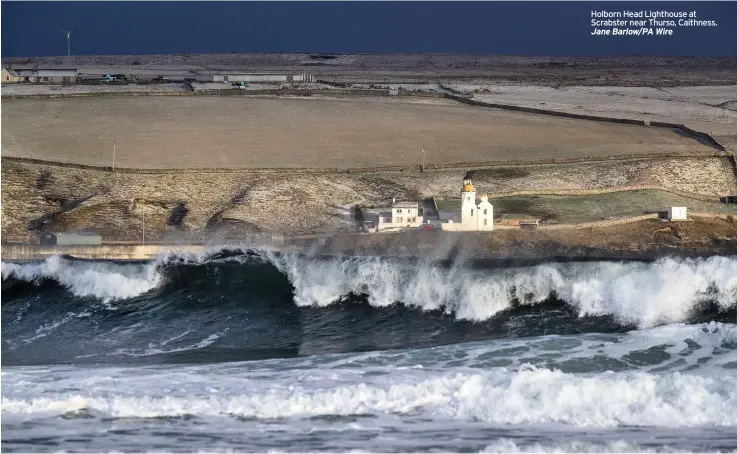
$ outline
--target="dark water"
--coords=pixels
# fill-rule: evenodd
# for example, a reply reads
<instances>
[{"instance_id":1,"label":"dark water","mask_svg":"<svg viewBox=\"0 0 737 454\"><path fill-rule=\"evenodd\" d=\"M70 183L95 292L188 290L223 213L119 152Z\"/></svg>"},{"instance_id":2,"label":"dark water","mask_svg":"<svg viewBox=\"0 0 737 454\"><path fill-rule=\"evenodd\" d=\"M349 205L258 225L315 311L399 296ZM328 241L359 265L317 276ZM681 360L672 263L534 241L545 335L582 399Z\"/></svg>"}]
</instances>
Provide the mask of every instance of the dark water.
<instances>
[{"instance_id":1,"label":"dark water","mask_svg":"<svg viewBox=\"0 0 737 454\"><path fill-rule=\"evenodd\" d=\"M151 263L86 262L55 257L39 263L2 264L2 449L11 451L190 450L237 450L520 451L560 449L566 451L735 450L737 441L737 259L725 257L696 260L667 259L652 263L616 262L552 263L518 267L484 267L369 258L314 258L297 255L247 251L164 259Z\"/></svg>"}]
</instances>

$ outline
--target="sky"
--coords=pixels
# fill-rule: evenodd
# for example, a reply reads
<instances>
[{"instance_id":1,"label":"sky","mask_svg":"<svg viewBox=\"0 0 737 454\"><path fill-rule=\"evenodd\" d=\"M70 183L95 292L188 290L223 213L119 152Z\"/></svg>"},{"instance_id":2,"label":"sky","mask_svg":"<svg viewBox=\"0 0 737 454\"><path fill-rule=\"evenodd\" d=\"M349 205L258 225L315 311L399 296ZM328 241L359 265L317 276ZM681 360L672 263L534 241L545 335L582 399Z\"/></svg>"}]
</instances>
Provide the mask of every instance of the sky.
<instances>
[{"instance_id":1,"label":"sky","mask_svg":"<svg viewBox=\"0 0 737 454\"><path fill-rule=\"evenodd\" d=\"M71 54L84 55L251 52L371 53L452 53L561 56L612 56L623 55L684 56L737 56L737 2L556 2L552 1L534 2L226 2L28 2L3 0L1 4L1 57L57 56L67 54L66 39L61 30L72 29ZM717 21L717 27L677 28L672 36L591 36L591 10L697 11L697 19Z\"/></svg>"}]
</instances>

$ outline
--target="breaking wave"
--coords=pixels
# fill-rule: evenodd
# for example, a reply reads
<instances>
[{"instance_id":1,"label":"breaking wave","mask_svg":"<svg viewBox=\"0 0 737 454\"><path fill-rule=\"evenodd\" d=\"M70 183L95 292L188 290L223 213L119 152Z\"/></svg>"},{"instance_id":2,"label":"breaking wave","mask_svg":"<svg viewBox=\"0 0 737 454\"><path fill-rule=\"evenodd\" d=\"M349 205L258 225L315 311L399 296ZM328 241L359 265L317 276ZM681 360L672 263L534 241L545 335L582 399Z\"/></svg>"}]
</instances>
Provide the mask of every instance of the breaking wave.
<instances>
[{"instance_id":1,"label":"breaking wave","mask_svg":"<svg viewBox=\"0 0 737 454\"><path fill-rule=\"evenodd\" d=\"M75 386L89 388L86 392L53 392L30 398L3 394L2 405L3 419L19 415L45 417L84 411L100 417L127 418L154 418L191 416L271 419L286 418L311 418L324 416L385 415L393 414L461 421L478 421L495 424L559 424L590 428L727 426L737 425L737 379L733 375L705 376L678 373L652 374L639 371L590 375L572 374L529 366L515 371L502 368L470 371L458 370L443 371L415 369L394 370L389 375L385 369L367 368L362 371L311 369L308 375L269 375L264 372L231 374L226 370L142 370L127 376L125 389L116 389L116 384L101 380L101 373L87 383L83 381ZM169 385L177 377L186 377L186 384L173 388ZM15 382L23 378L12 375L3 381Z\"/></svg>"},{"instance_id":2,"label":"breaking wave","mask_svg":"<svg viewBox=\"0 0 737 454\"><path fill-rule=\"evenodd\" d=\"M662 259L652 263L620 262L603 262L539 265L531 267L496 270L481 270L462 267L445 267L429 265L404 265L378 258L363 258L332 260L306 259L298 256L268 254L270 262L287 275L295 290L295 302L299 305L329 305L340 301L350 294L365 294L371 305L384 306L399 302L428 310L443 310L459 318L477 321L485 320L518 304L528 305L542 302L553 295L576 308L580 316L613 315L623 322L645 327L685 320L699 303L711 301L721 309L733 307L737 301L737 258L713 257L706 259Z\"/></svg>"},{"instance_id":3,"label":"breaking wave","mask_svg":"<svg viewBox=\"0 0 737 454\"><path fill-rule=\"evenodd\" d=\"M399 303L426 311L442 310L460 320L482 321L515 307L535 305L554 297L574 307L580 317L611 315L622 323L648 327L687 320L700 304L708 303L720 310L733 309L737 303L737 258L716 256L705 259L686 259L666 258L653 262L601 262L553 263L524 267L482 269L460 265L448 266L427 262L411 262L381 258L332 258L250 251L245 255L180 260L170 257L146 264L126 264L74 261L55 256L42 262L21 265L2 263L2 280L13 279L30 282L52 279L78 297L94 297L106 300L123 300L137 297L166 284L166 268L204 266L227 262L274 267L287 277L293 289L293 300L299 306L325 307L358 296L365 297L370 306L383 307ZM252 267L244 267L243 273L258 272Z\"/></svg>"},{"instance_id":4,"label":"breaking wave","mask_svg":"<svg viewBox=\"0 0 737 454\"><path fill-rule=\"evenodd\" d=\"M94 262L70 260L59 256L53 256L41 262L22 264L9 263L3 262L1 270L3 281L13 278L18 280L30 282L40 282L46 280L52 280L66 288L74 295L80 297L94 297L105 300L134 298L154 289L162 283L162 276L154 263L140 264L121 264L106 262Z\"/></svg>"}]
</instances>

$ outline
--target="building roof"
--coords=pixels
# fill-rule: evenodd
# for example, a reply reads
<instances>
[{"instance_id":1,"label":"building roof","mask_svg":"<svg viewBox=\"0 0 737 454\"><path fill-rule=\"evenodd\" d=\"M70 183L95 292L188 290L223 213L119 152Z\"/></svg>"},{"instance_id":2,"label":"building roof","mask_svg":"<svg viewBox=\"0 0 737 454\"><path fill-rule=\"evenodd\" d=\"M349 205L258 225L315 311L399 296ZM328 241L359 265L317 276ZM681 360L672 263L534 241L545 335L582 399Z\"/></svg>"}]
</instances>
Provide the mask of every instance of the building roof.
<instances>
[{"instance_id":1,"label":"building roof","mask_svg":"<svg viewBox=\"0 0 737 454\"><path fill-rule=\"evenodd\" d=\"M81 236L90 237L98 237L102 236L98 234L93 232L48 232L47 235L51 234L52 235L56 236L57 238L64 237L73 237L77 236L77 237Z\"/></svg>"},{"instance_id":2,"label":"building roof","mask_svg":"<svg viewBox=\"0 0 737 454\"><path fill-rule=\"evenodd\" d=\"M77 75L77 69L37 69L39 70L31 69L16 69L17 75L27 77L73 77Z\"/></svg>"},{"instance_id":3,"label":"building roof","mask_svg":"<svg viewBox=\"0 0 737 454\"><path fill-rule=\"evenodd\" d=\"M16 76L18 75L14 69L10 67L3 67L3 69L7 71L11 76Z\"/></svg>"},{"instance_id":4,"label":"building roof","mask_svg":"<svg viewBox=\"0 0 737 454\"><path fill-rule=\"evenodd\" d=\"M416 208L420 207L418 202L406 201L397 201L399 202L395 202L392 204L392 208Z\"/></svg>"}]
</instances>

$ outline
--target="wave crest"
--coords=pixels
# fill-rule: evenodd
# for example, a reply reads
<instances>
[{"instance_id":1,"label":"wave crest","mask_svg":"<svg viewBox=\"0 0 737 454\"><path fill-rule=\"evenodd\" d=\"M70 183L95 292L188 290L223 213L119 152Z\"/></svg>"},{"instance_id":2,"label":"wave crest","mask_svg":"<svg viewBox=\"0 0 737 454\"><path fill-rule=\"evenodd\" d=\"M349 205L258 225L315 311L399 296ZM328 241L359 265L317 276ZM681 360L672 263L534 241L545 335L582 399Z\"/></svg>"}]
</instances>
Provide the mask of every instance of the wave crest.
<instances>
[{"instance_id":1,"label":"wave crest","mask_svg":"<svg viewBox=\"0 0 737 454\"><path fill-rule=\"evenodd\" d=\"M370 305L384 306L400 302L426 310L444 310L460 319L483 321L518 304L537 304L554 295L576 308L580 316L613 315L623 322L647 327L686 320L699 302L712 301L722 310L733 307L737 301L737 259L717 256L706 259L680 259L666 258L650 263L595 262L591 263L551 264L500 270L479 270L456 266L448 268L430 264L409 265L378 258L312 259L290 254L279 255L267 253L269 261L286 275L295 288L295 304L325 306L340 301L350 294L365 294Z\"/></svg>"},{"instance_id":2,"label":"wave crest","mask_svg":"<svg viewBox=\"0 0 737 454\"><path fill-rule=\"evenodd\" d=\"M22 264L7 263L3 261L1 271L3 280L14 278L22 281L37 282L47 279L51 279L57 282L78 297L94 297L104 300L126 299L139 296L159 286L162 280L162 276L155 264L117 264L106 262L86 262L66 259L59 256L53 256L41 262Z\"/></svg>"}]
</instances>

